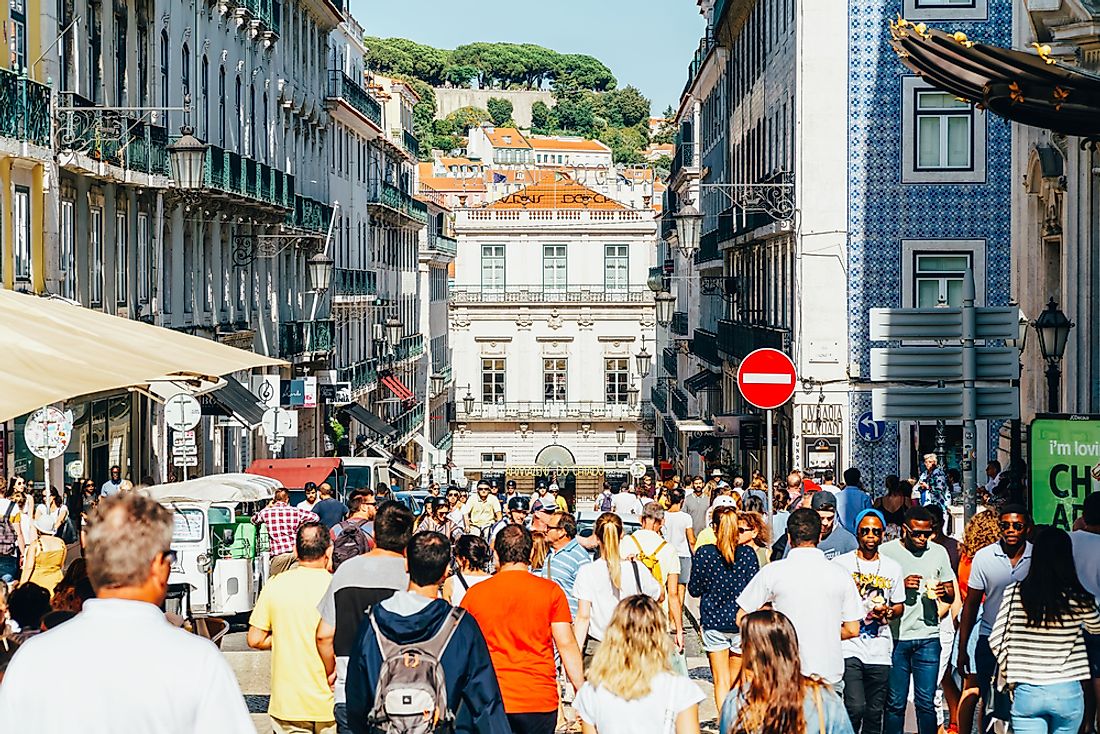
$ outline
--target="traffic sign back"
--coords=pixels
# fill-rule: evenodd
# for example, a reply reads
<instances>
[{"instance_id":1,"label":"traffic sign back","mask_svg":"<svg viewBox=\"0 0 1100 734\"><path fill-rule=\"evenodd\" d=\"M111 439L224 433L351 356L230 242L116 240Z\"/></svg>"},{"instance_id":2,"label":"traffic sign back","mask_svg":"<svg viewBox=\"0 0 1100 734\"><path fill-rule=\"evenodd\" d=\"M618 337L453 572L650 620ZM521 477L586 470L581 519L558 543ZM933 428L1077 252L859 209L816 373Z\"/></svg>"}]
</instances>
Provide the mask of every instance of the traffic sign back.
<instances>
[{"instance_id":1,"label":"traffic sign back","mask_svg":"<svg viewBox=\"0 0 1100 734\"><path fill-rule=\"evenodd\" d=\"M774 349L762 348L748 354L738 367L737 378L739 390L746 401L758 408L768 410L776 408L787 402L793 395L796 388L796 370L794 364L786 354Z\"/></svg>"}]
</instances>

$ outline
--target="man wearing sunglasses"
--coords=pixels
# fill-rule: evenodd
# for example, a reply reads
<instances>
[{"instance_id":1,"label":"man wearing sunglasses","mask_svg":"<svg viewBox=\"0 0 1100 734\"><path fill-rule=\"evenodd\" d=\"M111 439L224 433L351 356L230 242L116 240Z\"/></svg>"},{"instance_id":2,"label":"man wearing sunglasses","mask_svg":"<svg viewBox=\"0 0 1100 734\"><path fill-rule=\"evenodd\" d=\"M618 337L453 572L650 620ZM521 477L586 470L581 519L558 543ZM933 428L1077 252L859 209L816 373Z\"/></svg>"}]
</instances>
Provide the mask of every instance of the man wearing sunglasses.
<instances>
[{"instance_id":1,"label":"man wearing sunglasses","mask_svg":"<svg viewBox=\"0 0 1100 734\"><path fill-rule=\"evenodd\" d=\"M904 610L905 592L900 564L880 554L879 549L884 537L885 519L879 510L865 509L853 518L858 542L857 550L839 556L833 561L850 574L862 599L866 616L860 621L859 636L841 642L844 658L843 699L855 734L882 734L883 710L888 688L892 659L893 641L889 621L900 616Z\"/></svg>"},{"instance_id":2,"label":"man wearing sunglasses","mask_svg":"<svg viewBox=\"0 0 1100 734\"><path fill-rule=\"evenodd\" d=\"M1032 546L1026 539L1031 527L1031 519L1025 507L1006 503L999 511L1000 541L979 550L973 558L968 594L960 617L958 669L961 673L976 673L983 702L989 703L993 677L998 665L989 645L989 639L1006 587L1025 578L1030 570ZM973 671L967 646L961 642L969 640L976 623L980 622ZM982 611L980 620L978 616L980 606Z\"/></svg>"},{"instance_id":3,"label":"man wearing sunglasses","mask_svg":"<svg viewBox=\"0 0 1100 734\"><path fill-rule=\"evenodd\" d=\"M946 549L930 541L934 532L932 515L922 506L913 506L906 512L902 538L883 544L880 553L900 564L905 595L903 612L892 631L895 639L884 723L885 734L902 734L911 678L918 734L936 734L938 727L934 698L938 682L941 647L939 636L940 620L947 612L955 596L955 578Z\"/></svg>"}]
</instances>

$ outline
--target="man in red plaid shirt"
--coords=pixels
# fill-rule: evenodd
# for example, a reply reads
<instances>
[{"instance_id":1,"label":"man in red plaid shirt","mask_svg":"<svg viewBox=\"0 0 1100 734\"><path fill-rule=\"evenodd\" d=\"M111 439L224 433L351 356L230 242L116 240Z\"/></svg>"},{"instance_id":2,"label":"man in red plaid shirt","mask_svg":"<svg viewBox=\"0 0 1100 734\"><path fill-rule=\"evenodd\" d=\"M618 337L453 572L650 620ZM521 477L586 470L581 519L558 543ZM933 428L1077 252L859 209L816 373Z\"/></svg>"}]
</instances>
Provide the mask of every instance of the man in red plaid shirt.
<instances>
[{"instance_id":1,"label":"man in red plaid shirt","mask_svg":"<svg viewBox=\"0 0 1100 734\"><path fill-rule=\"evenodd\" d=\"M289 492L282 488L275 491L273 502L252 517L255 524L264 524L267 528L271 557L269 578L291 567L297 558L294 551L298 527L305 522L317 522L320 518L313 512L300 509L289 504Z\"/></svg>"}]
</instances>

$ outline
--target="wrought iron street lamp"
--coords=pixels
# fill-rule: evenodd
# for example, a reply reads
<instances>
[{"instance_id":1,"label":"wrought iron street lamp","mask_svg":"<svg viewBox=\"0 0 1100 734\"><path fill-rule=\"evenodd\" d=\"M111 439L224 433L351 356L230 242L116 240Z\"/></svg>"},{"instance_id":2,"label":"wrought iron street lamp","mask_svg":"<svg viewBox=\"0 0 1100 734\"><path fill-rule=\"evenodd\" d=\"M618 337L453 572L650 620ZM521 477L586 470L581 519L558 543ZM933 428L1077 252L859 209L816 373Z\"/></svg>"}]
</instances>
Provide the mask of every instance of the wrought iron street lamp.
<instances>
[{"instance_id":1,"label":"wrought iron street lamp","mask_svg":"<svg viewBox=\"0 0 1100 734\"><path fill-rule=\"evenodd\" d=\"M1041 354L1047 364L1046 376L1048 387L1048 412L1055 413L1060 412L1060 380L1061 372L1060 363L1064 355L1070 330L1074 327L1074 323L1068 319L1055 300L1051 297L1046 308L1032 324L1037 332Z\"/></svg>"},{"instance_id":2,"label":"wrought iron street lamp","mask_svg":"<svg viewBox=\"0 0 1100 734\"><path fill-rule=\"evenodd\" d=\"M677 211L673 216L677 233L678 246L683 256L688 259L692 258L699 249L703 215L694 205L688 203Z\"/></svg>"},{"instance_id":3,"label":"wrought iron street lamp","mask_svg":"<svg viewBox=\"0 0 1100 734\"><path fill-rule=\"evenodd\" d=\"M308 263L310 281L312 286L312 290L320 294L324 294L329 289L334 263L333 259L324 252L318 252L309 259Z\"/></svg>"},{"instance_id":4,"label":"wrought iron street lamp","mask_svg":"<svg viewBox=\"0 0 1100 734\"><path fill-rule=\"evenodd\" d=\"M623 446L625 444L627 431L623 425L619 425L616 430L616 434L617 442L619 446Z\"/></svg>"},{"instance_id":5,"label":"wrought iron street lamp","mask_svg":"<svg viewBox=\"0 0 1100 734\"><path fill-rule=\"evenodd\" d=\"M636 384L632 383L626 389L627 405L632 408L637 407L640 390Z\"/></svg>"},{"instance_id":6,"label":"wrought iron street lamp","mask_svg":"<svg viewBox=\"0 0 1100 734\"><path fill-rule=\"evenodd\" d=\"M403 331L403 325L401 321L394 316L389 316L384 323L384 328L386 339L391 348L396 348L399 344L401 340Z\"/></svg>"},{"instance_id":7,"label":"wrought iron street lamp","mask_svg":"<svg viewBox=\"0 0 1100 734\"><path fill-rule=\"evenodd\" d=\"M207 146L196 138L191 127L186 125L181 128L181 137L174 143L167 146L170 162L172 178L177 188L183 191L191 191L201 188L203 184L203 166Z\"/></svg>"},{"instance_id":8,"label":"wrought iron street lamp","mask_svg":"<svg viewBox=\"0 0 1100 734\"><path fill-rule=\"evenodd\" d=\"M648 351L643 341L642 349L635 355L637 373L641 379L645 379L649 375L651 368L651 361L652 357Z\"/></svg>"},{"instance_id":9,"label":"wrought iron street lamp","mask_svg":"<svg viewBox=\"0 0 1100 734\"><path fill-rule=\"evenodd\" d=\"M675 306L676 298L672 294L667 291L663 291L655 296L655 315L657 323L662 326L667 326L671 323Z\"/></svg>"},{"instance_id":10,"label":"wrought iron street lamp","mask_svg":"<svg viewBox=\"0 0 1100 734\"><path fill-rule=\"evenodd\" d=\"M435 373L429 376L432 395L438 395L444 390L445 379L442 374Z\"/></svg>"},{"instance_id":11,"label":"wrought iron street lamp","mask_svg":"<svg viewBox=\"0 0 1100 734\"><path fill-rule=\"evenodd\" d=\"M463 398L463 405L465 414L469 415L473 412L475 400L469 385L466 389L467 390L466 394Z\"/></svg>"}]
</instances>

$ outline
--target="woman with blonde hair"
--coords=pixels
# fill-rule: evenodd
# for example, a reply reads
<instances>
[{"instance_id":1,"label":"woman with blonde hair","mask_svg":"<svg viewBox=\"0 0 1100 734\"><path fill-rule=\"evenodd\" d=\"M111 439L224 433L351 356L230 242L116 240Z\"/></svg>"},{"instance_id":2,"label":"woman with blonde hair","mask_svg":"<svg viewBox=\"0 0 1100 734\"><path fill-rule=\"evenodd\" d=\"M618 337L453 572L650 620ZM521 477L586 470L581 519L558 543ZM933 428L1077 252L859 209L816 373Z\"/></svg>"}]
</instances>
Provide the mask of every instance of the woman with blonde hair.
<instances>
[{"instance_id":1,"label":"woman with blonde hair","mask_svg":"<svg viewBox=\"0 0 1100 734\"><path fill-rule=\"evenodd\" d=\"M586 675L586 681L575 698L574 705L581 719L583 734L636 734L641 731L656 734L699 734L698 705L705 695L689 678L674 674L670 666L671 648L667 617L658 603L648 596L634 595L624 598L615 608L602 643L596 651Z\"/></svg>"},{"instance_id":2,"label":"woman with blonde hair","mask_svg":"<svg viewBox=\"0 0 1100 734\"><path fill-rule=\"evenodd\" d=\"M598 542L599 557L595 562L583 565L578 570L572 591L579 604L574 621L574 631L579 645L587 658L604 637L617 603L628 596L641 594L661 602L664 590L651 573L635 559L621 560L620 545L623 534L622 520L615 513L605 512L597 518L594 528L594 535Z\"/></svg>"},{"instance_id":3,"label":"woman with blonde hair","mask_svg":"<svg viewBox=\"0 0 1100 734\"><path fill-rule=\"evenodd\" d=\"M704 545L697 550L688 587L689 592L700 599L700 622L703 644L711 667L716 705L720 708L741 667L741 639L736 617L739 608L735 601L760 568L756 553L748 546L739 543L740 514L734 507L716 507L712 519L716 540L714 545Z\"/></svg>"},{"instance_id":4,"label":"woman with blonde hair","mask_svg":"<svg viewBox=\"0 0 1100 734\"><path fill-rule=\"evenodd\" d=\"M726 699L720 713L720 734L852 734L851 723L840 697L825 683L802 675L798 641L793 625L785 615L773 610L759 610L746 615L742 622L743 664L732 691Z\"/></svg>"},{"instance_id":5,"label":"woman with blonde hair","mask_svg":"<svg viewBox=\"0 0 1100 734\"><path fill-rule=\"evenodd\" d=\"M547 536L544 531L533 530L531 533L533 545L530 564L531 572L539 575L543 575L545 570L546 561L550 553L551 547Z\"/></svg>"}]
</instances>

